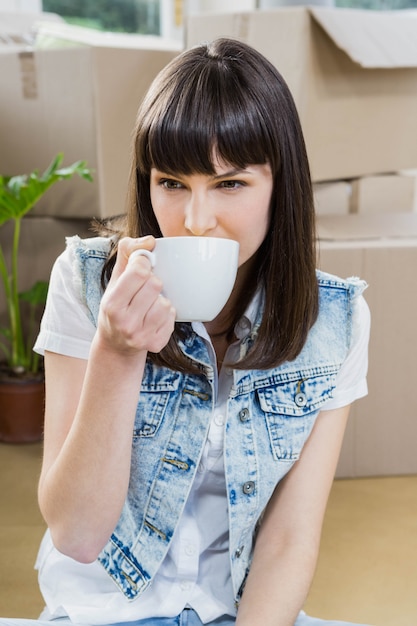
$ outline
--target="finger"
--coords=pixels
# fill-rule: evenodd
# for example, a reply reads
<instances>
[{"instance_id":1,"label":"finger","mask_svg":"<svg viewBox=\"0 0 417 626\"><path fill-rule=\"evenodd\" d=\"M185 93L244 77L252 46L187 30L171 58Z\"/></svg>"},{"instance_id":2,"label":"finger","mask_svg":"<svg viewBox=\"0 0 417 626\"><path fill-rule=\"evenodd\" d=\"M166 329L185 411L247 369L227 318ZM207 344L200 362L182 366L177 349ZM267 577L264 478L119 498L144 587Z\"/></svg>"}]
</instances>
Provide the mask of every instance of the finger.
<instances>
[{"instance_id":1,"label":"finger","mask_svg":"<svg viewBox=\"0 0 417 626\"><path fill-rule=\"evenodd\" d=\"M145 317L145 323L147 331L146 343L147 350L154 353L160 352L167 344L174 330L176 313L175 309L167 298L161 295L154 303L154 304L148 311Z\"/></svg>"},{"instance_id":2,"label":"finger","mask_svg":"<svg viewBox=\"0 0 417 626\"><path fill-rule=\"evenodd\" d=\"M142 249L150 251L154 248L155 242L155 238L150 235L139 238L123 237L118 243L116 263L115 264L112 275L117 279L123 272L125 270L129 260L130 255L137 249Z\"/></svg>"},{"instance_id":3,"label":"finger","mask_svg":"<svg viewBox=\"0 0 417 626\"><path fill-rule=\"evenodd\" d=\"M118 325L127 314L132 320L132 324L140 326L147 312L160 295L162 288L162 281L152 273L150 264L147 259L142 257L129 267L122 274L113 285L109 285L103 297L103 305L109 317Z\"/></svg>"},{"instance_id":4,"label":"finger","mask_svg":"<svg viewBox=\"0 0 417 626\"><path fill-rule=\"evenodd\" d=\"M155 266L155 257L154 253L146 249L140 248L141 249L136 249L129 255L128 264L128 265L134 263L137 257L143 256L149 260L152 268Z\"/></svg>"},{"instance_id":5,"label":"finger","mask_svg":"<svg viewBox=\"0 0 417 626\"><path fill-rule=\"evenodd\" d=\"M123 311L120 307L118 301L114 299L107 303L103 311L104 330L115 346L120 346L125 350L147 350L153 352L158 352L167 344L174 329L175 321L175 310L168 299L160 295L155 284L152 278L136 296L133 300ZM159 280L155 278L155 283Z\"/></svg>"}]
</instances>

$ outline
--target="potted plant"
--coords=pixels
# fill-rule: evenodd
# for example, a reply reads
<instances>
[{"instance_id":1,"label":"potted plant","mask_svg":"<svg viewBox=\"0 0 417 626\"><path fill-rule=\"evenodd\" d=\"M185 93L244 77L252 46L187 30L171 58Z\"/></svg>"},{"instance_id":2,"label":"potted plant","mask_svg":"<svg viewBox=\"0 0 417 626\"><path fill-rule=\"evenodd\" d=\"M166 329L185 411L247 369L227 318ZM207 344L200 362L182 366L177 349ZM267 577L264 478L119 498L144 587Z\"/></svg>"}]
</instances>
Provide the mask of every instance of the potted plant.
<instances>
[{"instance_id":1,"label":"potted plant","mask_svg":"<svg viewBox=\"0 0 417 626\"><path fill-rule=\"evenodd\" d=\"M84 161L79 161L67 167L60 167L64 156L61 152L54 159L46 170L40 175L37 169L28 174L10 177L0 175L0 227L11 220L13 235L10 258L6 259L4 250L0 242L0 281L5 295L7 322L7 326L0 329L0 441L13 443L40 440L42 436L44 401L44 380L42 359L33 350L33 343L37 329L37 313L45 305L48 283L40 280L27 291L23 292L19 291L19 279L18 266L21 224L22 220L38 202L47 190L58 181L72 178L76 174L87 180L92 180L91 174Z\"/></svg>"}]
</instances>

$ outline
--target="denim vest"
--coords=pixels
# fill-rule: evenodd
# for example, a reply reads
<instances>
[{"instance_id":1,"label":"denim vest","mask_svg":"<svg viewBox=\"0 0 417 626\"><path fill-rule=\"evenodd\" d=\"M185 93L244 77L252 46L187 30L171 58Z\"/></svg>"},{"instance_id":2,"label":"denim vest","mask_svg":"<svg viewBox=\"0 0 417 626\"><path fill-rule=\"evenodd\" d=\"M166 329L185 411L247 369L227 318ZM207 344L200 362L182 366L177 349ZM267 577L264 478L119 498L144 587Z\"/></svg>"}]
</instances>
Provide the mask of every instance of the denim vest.
<instances>
[{"instance_id":1,"label":"denim vest","mask_svg":"<svg viewBox=\"0 0 417 626\"><path fill-rule=\"evenodd\" d=\"M234 370L232 387L228 402L224 444L224 456L230 528L230 560L235 600L238 604L249 567L257 524L277 484L285 476L299 456L322 406L332 395L336 377L350 346L352 300L365 289L365 282L355 278L344 280L318 271L319 297L319 315L300 354L292 361L268 370ZM120 519L108 543L98 559L128 600L134 600L148 587L166 554L192 485L207 434L214 406L213 390L214 374L204 341L194 332L180 346L183 352L203 366L201 375L184 374L147 362L141 388L132 440L133 449L129 490ZM80 241L78 237L69 241L75 255L83 298L92 319L96 325L102 291L100 285L101 271L109 250L109 240L100 237ZM260 310L250 335L242 342L241 353L245 354L255 337L262 313Z\"/></svg>"}]
</instances>

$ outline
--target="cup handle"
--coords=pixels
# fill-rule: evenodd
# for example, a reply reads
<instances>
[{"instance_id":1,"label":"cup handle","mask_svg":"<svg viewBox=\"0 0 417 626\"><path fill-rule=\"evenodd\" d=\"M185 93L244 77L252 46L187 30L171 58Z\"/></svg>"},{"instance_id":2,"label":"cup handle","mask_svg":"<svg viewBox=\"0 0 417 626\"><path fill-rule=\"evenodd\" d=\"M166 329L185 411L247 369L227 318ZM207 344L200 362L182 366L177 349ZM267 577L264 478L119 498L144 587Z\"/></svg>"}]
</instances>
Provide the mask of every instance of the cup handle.
<instances>
[{"instance_id":1,"label":"cup handle","mask_svg":"<svg viewBox=\"0 0 417 626\"><path fill-rule=\"evenodd\" d=\"M151 264L151 267L154 268L156 260L155 255L154 253L148 250L144 249L138 249L134 251L129 255L128 264L129 264L138 256L144 256L148 258Z\"/></svg>"}]
</instances>

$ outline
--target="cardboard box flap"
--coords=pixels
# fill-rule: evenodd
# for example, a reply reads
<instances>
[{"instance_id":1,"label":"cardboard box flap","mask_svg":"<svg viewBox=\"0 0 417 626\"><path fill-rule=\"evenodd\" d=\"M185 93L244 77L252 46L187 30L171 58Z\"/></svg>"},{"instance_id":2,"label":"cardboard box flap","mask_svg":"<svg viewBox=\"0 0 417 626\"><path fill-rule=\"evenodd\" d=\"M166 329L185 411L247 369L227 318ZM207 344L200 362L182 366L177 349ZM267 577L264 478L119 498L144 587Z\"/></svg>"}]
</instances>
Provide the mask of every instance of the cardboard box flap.
<instances>
[{"instance_id":1,"label":"cardboard box flap","mask_svg":"<svg viewBox=\"0 0 417 626\"><path fill-rule=\"evenodd\" d=\"M56 14L44 12L45 13L14 12L0 11L0 42L8 44L20 43L25 44L32 44L35 36L37 22L41 19L47 22L57 22L64 23L63 18Z\"/></svg>"},{"instance_id":2,"label":"cardboard box flap","mask_svg":"<svg viewBox=\"0 0 417 626\"><path fill-rule=\"evenodd\" d=\"M354 214L343 216L324 215L317 218L317 236L320 241L348 241L369 240L376 239L380 240L395 239L417 239L417 214L413 213L402 213L390 214Z\"/></svg>"},{"instance_id":3,"label":"cardboard box flap","mask_svg":"<svg viewBox=\"0 0 417 626\"><path fill-rule=\"evenodd\" d=\"M365 68L386 68L417 67L417 16L415 11L383 11L334 8L308 8L315 19L339 48L345 52L352 60Z\"/></svg>"}]
</instances>

